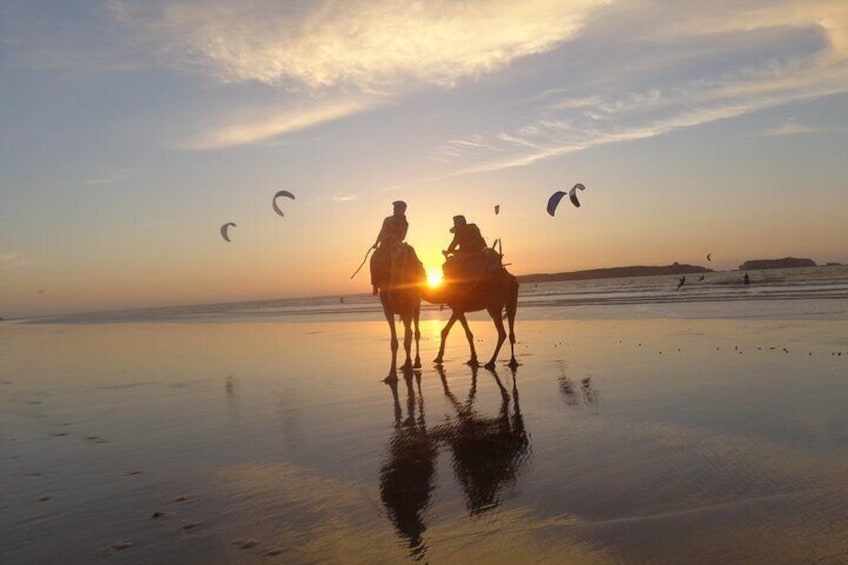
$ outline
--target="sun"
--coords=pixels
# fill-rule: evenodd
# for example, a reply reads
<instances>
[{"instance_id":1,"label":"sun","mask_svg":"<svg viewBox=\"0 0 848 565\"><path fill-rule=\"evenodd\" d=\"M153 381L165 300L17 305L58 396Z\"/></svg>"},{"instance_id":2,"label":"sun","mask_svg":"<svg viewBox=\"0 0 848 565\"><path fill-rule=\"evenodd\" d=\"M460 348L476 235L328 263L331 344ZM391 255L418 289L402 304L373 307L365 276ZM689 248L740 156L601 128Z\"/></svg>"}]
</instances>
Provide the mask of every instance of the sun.
<instances>
[{"instance_id":1,"label":"sun","mask_svg":"<svg viewBox=\"0 0 848 565\"><path fill-rule=\"evenodd\" d=\"M443 279L443 275L440 268L433 268L427 270L427 281L428 285L432 288L438 287L442 283Z\"/></svg>"}]
</instances>

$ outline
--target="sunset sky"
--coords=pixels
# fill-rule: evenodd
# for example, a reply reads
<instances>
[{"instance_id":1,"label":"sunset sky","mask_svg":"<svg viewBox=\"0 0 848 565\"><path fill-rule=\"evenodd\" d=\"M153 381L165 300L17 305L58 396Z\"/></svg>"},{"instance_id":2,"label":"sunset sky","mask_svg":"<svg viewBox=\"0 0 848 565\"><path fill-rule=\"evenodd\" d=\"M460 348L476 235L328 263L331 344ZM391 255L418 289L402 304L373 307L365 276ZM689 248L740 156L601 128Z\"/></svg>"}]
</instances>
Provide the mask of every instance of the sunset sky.
<instances>
[{"instance_id":1,"label":"sunset sky","mask_svg":"<svg viewBox=\"0 0 848 565\"><path fill-rule=\"evenodd\" d=\"M2 1L0 15L0 316L364 292L369 289L367 271L350 280L396 198L408 201L408 238L428 267L439 267L454 213L479 224L488 242L500 236L512 272L519 274L682 262L731 270L747 259L793 256L848 263L848 3L844 0L675 0L315 1ZM554 219L544 212L548 195L584 182L579 210L564 201ZM281 218L271 209L271 197L282 188L297 194ZM229 244L218 234L221 223L236 222Z\"/></svg>"}]
</instances>

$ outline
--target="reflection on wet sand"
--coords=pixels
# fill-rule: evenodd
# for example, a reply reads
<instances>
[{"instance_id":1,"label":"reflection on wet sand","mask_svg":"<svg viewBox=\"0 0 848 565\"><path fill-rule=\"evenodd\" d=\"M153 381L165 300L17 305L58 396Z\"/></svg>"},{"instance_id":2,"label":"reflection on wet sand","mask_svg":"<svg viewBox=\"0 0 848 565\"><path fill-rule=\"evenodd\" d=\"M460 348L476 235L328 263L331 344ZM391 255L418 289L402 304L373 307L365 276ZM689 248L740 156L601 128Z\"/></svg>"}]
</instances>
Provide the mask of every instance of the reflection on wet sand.
<instances>
[{"instance_id":1,"label":"reflection on wet sand","mask_svg":"<svg viewBox=\"0 0 848 565\"><path fill-rule=\"evenodd\" d=\"M387 449L388 460L381 469L380 486L381 499L399 535L409 545L411 558L420 559L427 553L422 533L426 530L424 514L430 504L431 495L435 487L435 470L439 447L444 446L450 453L455 476L462 489L470 515L478 515L499 505L501 494L506 487L514 486L522 467L530 456L531 447L520 410L515 368L511 369L513 377L512 398L495 370L489 370L501 394L500 409L497 416L489 417L479 414L474 407L478 381L478 367L471 367L471 384L467 399L462 403L449 388L444 369L437 367L445 395L456 412L457 418L427 428L424 410L424 401L420 385L421 371L405 372L406 396L406 415L404 419L396 380L389 382L394 402L395 427ZM509 407L511 399L513 403L512 413ZM417 381L417 395L413 380Z\"/></svg>"},{"instance_id":2,"label":"reflection on wet sand","mask_svg":"<svg viewBox=\"0 0 848 565\"><path fill-rule=\"evenodd\" d=\"M381 499L398 533L408 542L411 557L422 558L426 550L422 537L426 528L422 515L430 503L430 496L434 487L433 483L437 450L436 442L427 429L424 417L423 397L420 393L420 371L414 371L419 385L419 394L416 402L412 371L404 375L407 388L407 418L403 419L396 379L389 382L393 394L395 413L395 424L388 448L389 460L381 467L380 488ZM416 403L419 417L415 417Z\"/></svg>"},{"instance_id":3,"label":"reflection on wet sand","mask_svg":"<svg viewBox=\"0 0 848 565\"><path fill-rule=\"evenodd\" d=\"M496 417L485 417L477 413L474 408L477 384L477 369L472 367L472 382L466 402L461 404L450 390L443 371L439 371L445 394L451 401L457 412L457 420L437 426L433 431L434 435L450 447L454 472L462 487L469 513L475 515L497 506L500 501L500 494L505 487L515 484L519 471L529 455L530 445L519 406L517 386L513 385L514 414L509 413L510 396L495 371L490 371L500 391L502 400L499 413Z\"/></svg>"},{"instance_id":4,"label":"reflection on wet sand","mask_svg":"<svg viewBox=\"0 0 848 565\"><path fill-rule=\"evenodd\" d=\"M592 376L580 379L580 393L579 396L575 384L570 378L566 376L565 365L561 359L556 363L561 373L558 379L560 392L566 405L571 406L577 406L581 404L591 407L593 411L597 412L601 397L599 393L592 383Z\"/></svg>"}]
</instances>

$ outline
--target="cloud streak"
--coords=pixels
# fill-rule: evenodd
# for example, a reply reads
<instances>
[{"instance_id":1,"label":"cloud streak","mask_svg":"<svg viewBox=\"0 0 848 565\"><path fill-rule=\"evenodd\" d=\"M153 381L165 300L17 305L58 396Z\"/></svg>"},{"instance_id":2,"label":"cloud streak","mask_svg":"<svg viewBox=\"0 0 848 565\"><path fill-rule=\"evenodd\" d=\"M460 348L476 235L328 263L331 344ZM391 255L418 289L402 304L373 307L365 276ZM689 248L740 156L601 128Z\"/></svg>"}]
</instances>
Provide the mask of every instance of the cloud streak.
<instances>
[{"instance_id":1,"label":"cloud streak","mask_svg":"<svg viewBox=\"0 0 848 565\"><path fill-rule=\"evenodd\" d=\"M781 125L764 130L760 135L764 137L779 137L801 135L809 134L818 132L820 130L788 120Z\"/></svg>"},{"instance_id":2,"label":"cloud streak","mask_svg":"<svg viewBox=\"0 0 848 565\"><path fill-rule=\"evenodd\" d=\"M797 9L798 3L786 2L762 21L765 12L749 9L722 14L698 28L680 24L665 36L671 47L684 54L691 44L718 43L727 39L721 33L731 30L769 28L769 34L749 43L749 52L745 51L746 41L738 38L740 49L724 57L719 65L705 66L692 74L691 62L683 69L672 66L665 70L669 77L687 71L697 78L663 80L664 84L643 82L641 90L633 90L632 78L625 69L613 69L600 83L549 89L532 98L522 117L508 129L474 133L447 141L432 152L435 160L459 165L445 177L530 165L541 160L607 144L655 137L676 130L741 116L769 108L848 92L848 23L843 26L838 22L848 21L848 5L823 1L803 4L811 8L809 13ZM794 50L780 57L759 58L764 45L787 45L789 39L797 40L797 28L819 31L822 37L817 42L797 41ZM786 135L811 132L800 125L785 124L765 135ZM634 44L634 58L638 59L639 51ZM845 21L834 17L845 13ZM644 31L638 36L652 36Z\"/></svg>"},{"instance_id":3,"label":"cloud streak","mask_svg":"<svg viewBox=\"0 0 848 565\"><path fill-rule=\"evenodd\" d=\"M611 0L528 0L518 3L507 0L487 0L471 3L444 0L431 2L400 2L388 0L366 0L274 3L239 0L208 2L175 1L141 5L115 0L109 5L112 17L125 25L142 45L154 45L163 60L176 67L197 69L228 83L254 81L276 85L303 86L317 90L344 87L366 92L393 92L404 89L410 81L447 87L466 77L471 78L503 68L518 58L550 51L579 34L593 10Z\"/></svg>"},{"instance_id":4,"label":"cloud streak","mask_svg":"<svg viewBox=\"0 0 848 565\"><path fill-rule=\"evenodd\" d=\"M183 141L180 148L198 151L220 149L265 141L272 138L343 118L370 108L373 104L365 101L347 100L303 109L278 111L275 115L271 112L260 115L238 116L230 119L230 123L214 127L210 130Z\"/></svg>"}]
</instances>

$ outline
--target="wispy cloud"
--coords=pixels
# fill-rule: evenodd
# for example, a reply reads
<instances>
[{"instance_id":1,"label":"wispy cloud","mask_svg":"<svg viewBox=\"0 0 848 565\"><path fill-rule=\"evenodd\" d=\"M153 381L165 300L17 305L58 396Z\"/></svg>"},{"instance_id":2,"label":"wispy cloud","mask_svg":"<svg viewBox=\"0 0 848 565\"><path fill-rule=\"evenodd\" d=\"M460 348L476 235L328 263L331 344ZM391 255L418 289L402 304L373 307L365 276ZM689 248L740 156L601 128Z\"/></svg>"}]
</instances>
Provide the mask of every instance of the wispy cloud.
<instances>
[{"instance_id":1,"label":"wispy cloud","mask_svg":"<svg viewBox=\"0 0 848 565\"><path fill-rule=\"evenodd\" d=\"M18 253L10 253L0 253L0 264L13 262L19 260L22 256Z\"/></svg>"},{"instance_id":2,"label":"wispy cloud","mask_svg":"<svg viewBox=\"0 0 848 565\"><path fill-rule=\"evenodd\" d=\"M284 134L297 131L349 116L373 106L373 103L357 100L345 100L309 108L284 110L275 115L264 114L256 116L254 112L249 112L249 116L230 117L231 123L219 126L214 126L209 130L179 144L183 149L198 150L218 149L264 141Z\"/></svg>"},{"instance_id":3,"label":"wispy cloud","mask_svg":"<svg viewBox=\"0 0 848 565\"><path fill-rule=\"evenodd\" d=\"M125 24L138 41L156 48L164 60L177 67L198 69L227 82L257 81L269 84L289 83L316 89L344 86L362 91L386 93L406 87L411 81L449 87L464 77L473 77L499 69L519 58L550 51L578 34L592 11L611 0L527 0L521 3L510 0L487 0L471 3L444 0L429 2L400 2L393 0L362 0L271 3L241 0L226 0L214 2L177 1L136 4L115 0L109 4L112 17Z\"/></svg>"},{"instance_id":4,"label":"wispy cloud","mask_svg":"<svg viewBox=\"0 0 848 565\"><path fill-rule=\"evenodd\" d=\"M82 184L86 186L98 186L115 184L130 178L135 171L127 169L125 170L121 170L106 172L90 176L84 180Z\"/></svg>"},{"instance_id":5,"label":"wispy cloud","mask_svg":"<svg viewBox=\"0 0 848 565\"><path fill-rule=\"evenodd\" d=\"M330 200L334 202L341 203L353 201L358 200L359 197L357 195L350 193L342 193L340 194L335 194L330 196Z\"/></svg>"},{"instance_id":6,"label":"wispy cloud","mask_svg":"<svg viewBox=\"0 0 848 565\"><path fill-rule=\"evenodd\" d=\"M458 165L448 176L525 166L545 159L610 143L655 137L676 130L740 116L790 103L848 92L848 3L823 0L818 2L785 2L776 7L775 13L749 7L722 6L725 13L714 14L700 27L679 23L654 35L646 32L653 23L637 19L625 20L635 28L634 36L655 38L684 55L693 43L700 51L726 40L721 32L768 28L769 33L755 41L738 40L739 50L718 58L719 63L697 67L692 61L681 66L680 58L667 58L668 68L643 81L642 90L633 90L634 79L627 69L612 68L600 82L548 89L529 99L521 120L506 129L477 132L447 141L432 152L435 160L453 162ZM788 123L765 133L770 136L810 133L811 129L798 124ZM798 39L797 28L820 32L819 41L807 36ZM778 44L784 51L781 56L763 57L761 53ZM632 60L638 60L641 43L633 44Z\"/></svg>"},{"instance_id":7,"label":"wispy cloud","mask_svg":"<svg viewBox=\"0 0 848 565\"><path fill-rule=\"evenodd\" d=\"M819 132L820 130L798 123L791 119L778 126L764 130L760 135L766 137L775 137L801 135Z\"/></svg>"}]
</instances>

